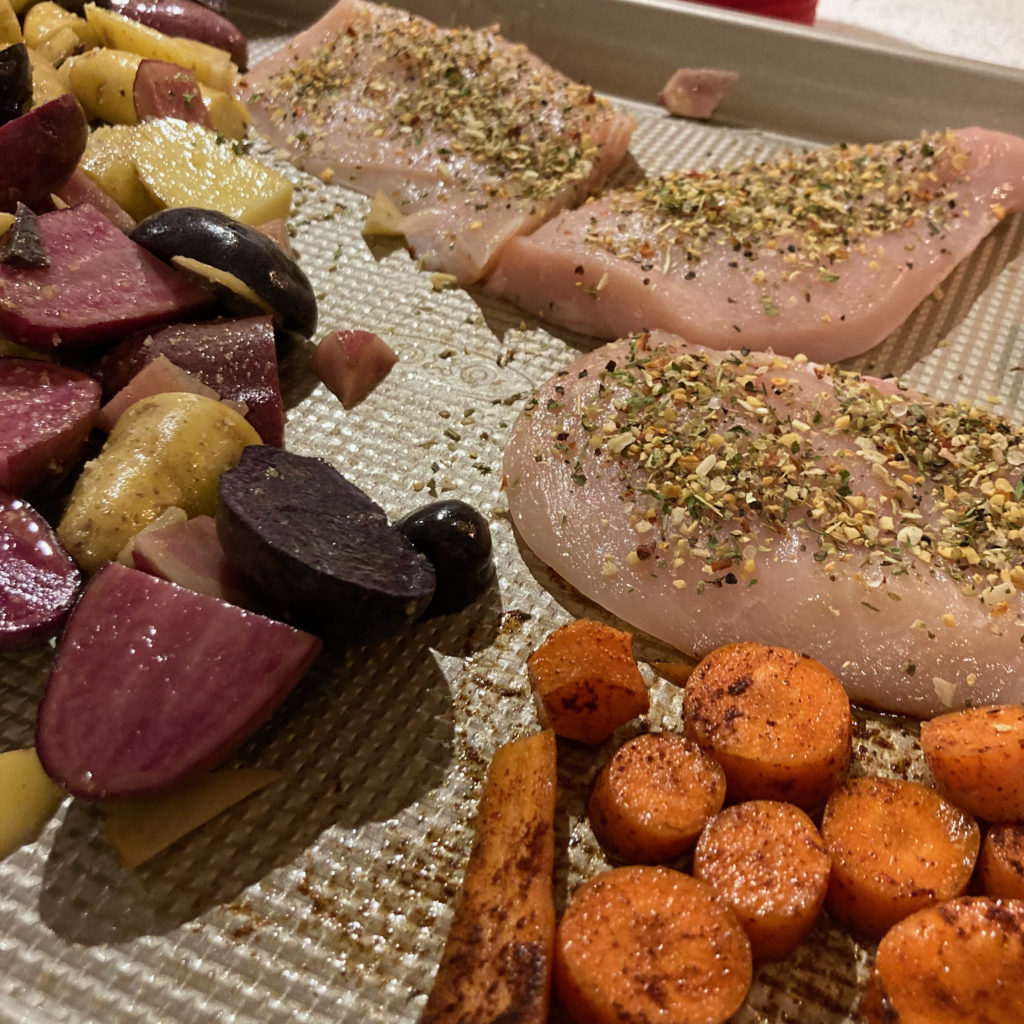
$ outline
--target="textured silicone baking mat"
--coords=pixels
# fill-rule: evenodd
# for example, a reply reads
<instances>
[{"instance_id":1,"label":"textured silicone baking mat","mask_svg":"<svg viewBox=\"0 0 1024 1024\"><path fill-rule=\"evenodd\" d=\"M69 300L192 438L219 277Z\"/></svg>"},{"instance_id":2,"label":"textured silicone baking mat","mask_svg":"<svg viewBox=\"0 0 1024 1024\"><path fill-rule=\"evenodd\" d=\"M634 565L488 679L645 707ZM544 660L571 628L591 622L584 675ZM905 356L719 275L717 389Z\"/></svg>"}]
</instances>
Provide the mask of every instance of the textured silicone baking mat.
<instances>
[{"instance_id":1,"label":"textured silicone baking mat","mask_svg":"<svg viewBox=\"0 0 1024 1024\"><path fill-rule=\"evenodd\" d=\"M298 185L294 244L319 293L322 328L357 327L379 332L401 357L385 383L364 404L346 413L309 372L301 349L284 362L289 448L327 458L397 517L437 495L457 496L478 506L491 521L499 579L484 599L460 614L421 622L399 637L330 649L270 723L237 754L232 763L281 769L281 779L133 872L122 871L103 837L101 812L81 802L66 803L39 840L0 863L0 1020L54 1022L331 1022L414 1022L439 956L469 844L479 780L498 744L536 727L524 671L525 657L550 629L574 615L596 613L516 545L501 493L501 452L507 429L532 388L593 342L555 332L473 291L436 291L399 246L368 244L359 233L368 200L289 171ZM1024 217L1009 218L891 340L857 361L860 369L896 374L938 395L989 400L1011 415L1024 416ZM742 1024L846 1024L852 1020L872 949L822 922L794 958L760 969L746 1007L734 1019ZM770 96L724 109L725 127L666 118L639 87L624 99L640 121L633 153L644 168L710 164L777 151L797 121L783 110L791 89L783 82L777 120L757 121ZM557 900L605 863L581 814L588 782L621 734L600 750L561 744ZM720 56L729 38L742 38L751 76L769 80L757 57L791 47L823 57L829 45L799 31L653 3L650 18L673 25L680 39L712 38ZM50 654L46 649L0 660L0 749L28 745ZM894 720L864 713L857 716L857 768L921 775L910 731ZM574 26L566 19L571 2L519 7L510 34L571 57ZM815 122L857 135L871 108L829 112L830 89L805 97ZM653 710L631 729L678 724L681 692L651 674ZM239 19L253 31L256 57L282 43L286 24L269 17ZM644 17L644 4L594 0L595 24ZM455 12L472 24L505 20L479 3ZM922 69L895 56L870 51L870 60L907 75ZM939 64L955 80L991 80L988 69ZM643 42L642 19L620 59L633 62ZM619 65L590 78L606 90L623 77ZM1021 78L997 79L1021 101ZM640 637L639 656L667 653ZM294 8L293 26L317 12ZM921 114L919 127L944 127Z\"/></svg>"}]
</instances>

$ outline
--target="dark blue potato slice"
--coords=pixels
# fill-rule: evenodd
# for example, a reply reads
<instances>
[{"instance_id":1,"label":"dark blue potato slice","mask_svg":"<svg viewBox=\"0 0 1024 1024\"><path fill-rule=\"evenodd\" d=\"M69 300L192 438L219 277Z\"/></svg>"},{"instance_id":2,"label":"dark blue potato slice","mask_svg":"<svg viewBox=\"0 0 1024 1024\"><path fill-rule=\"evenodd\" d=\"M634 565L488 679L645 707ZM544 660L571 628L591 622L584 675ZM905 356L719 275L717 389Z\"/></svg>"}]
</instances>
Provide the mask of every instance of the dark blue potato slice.
<instances>
[{"instance_id":1,"label":"dark blue potato slice","mask_svg":"<svg viewBox=\"0 0 1024 1024\"><path fill-rule=\"evenodd\" d=\"M228 559L250 583L290 621L323 636L348 636L394 628L422 614L434 594L436 577L431 563L389 522L385 513L373 500L324 461L263 445L246 447L237 466L222 475L219 488L218 535Z\"/></svg>"},{"instance_id":2,"label":"dark blue potato slice","mask_svg":"<svg viewBox=\"0 0 1024 1024\"><path fill-rule=\"evenodd\" d=\"M213 767L263 723L302 677L322 647L318 638L286 625L116 563L110 563L87 584L63 634L38 713L35 744L45 771L70 793L88 799L139 795L166 789Z\"/></svg>"}]
</instances>

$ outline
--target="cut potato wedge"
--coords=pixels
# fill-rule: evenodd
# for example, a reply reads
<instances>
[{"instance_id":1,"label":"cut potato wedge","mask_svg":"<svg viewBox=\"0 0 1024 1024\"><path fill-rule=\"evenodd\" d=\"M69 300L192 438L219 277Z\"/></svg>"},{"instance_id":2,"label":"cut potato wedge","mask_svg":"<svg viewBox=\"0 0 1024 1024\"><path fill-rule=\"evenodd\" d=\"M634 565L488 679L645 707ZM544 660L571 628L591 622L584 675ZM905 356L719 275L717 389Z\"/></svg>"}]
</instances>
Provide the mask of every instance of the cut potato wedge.
<instances>
[{"instance_id":1,"label":"cut potato wedge","mask_svg":"<svg viewBox=\"0 0 1024 1024\"><path fill-rule=\"evenodd\" d=\"M32 69L33 94L32 106L38 107L71 91L70 87L49 60L37 51L29 46L28 54Z\"/></svg>"},{"instance_id":2,"label":"cut potato wedge","mask_svg":"<svg viewBox=\"0 0 1024 1024\"><path fill-rule=\"evenodd\" d=\"M143 184L135 165L135 155L137 143L136 126L123 124L99 126L92 131L80 164L82 170L120 206L136 220L140 220L157 211L160 206Z\"/></svg>"},{"instance_id":3,"label":"cut potato wedge","mask_svg":"<svg viewBox=\"0 0 1024 1024\"><path fill-rule=\"evenodd\" d=\"M287 178L252 158L238 152L215 132L196 124L170 119L147 121L136 128L135 165L140 179L159 207L195 206L219 211L246 224L255 225L289 216L293 187Z\"/></svg>"},{"instance_id":4,"label":"cut potato wedge","mask_svg":"<svg viewBox=\"0 0 1024 1024\"><path fill-rule=\"evenodd\" d=\"M222 135L234 140L244 139L248 133L251 122L251 116L246 105L226 92L200 83L200 89L213 130Z\"/></svg>"},{"instance_id":5,"label":"cut potato wedge","mask_svg":"<svg viewBox=\"0 0 1024 1024\"><path fill-rule=\"evenodd\" d=\"M0 46L12 45L24 41L21 27L18 17L10 0L0 0Z\"/></svg>"},{"instance_id":6,"label":"cut potato wedge","mask_svg":"<svg viewBox=\"0 0 1024 1024\"><path fill-rule=\"evenodd\" d=\"M184 37L172 37L114 12L91 4L85 4L85 19L94 30L100 44L116 49L130 51L144 57L175 63L192 70L200 81L220 90L230 91L235 82L238 70L227 51Z\"/></svg>"},{"instance_id":7,"label":"cut potato wedge","mask_svg":"<svg viewBox=\"0 0 1024 1024\"><path fill-rule=\"evenodd\" d=\"M96 48L68 58L62 65L61 71L89 118L113 124L133 125L138 121L133 94L133 86L138 66L143 58L137 54L112 48Z\"/></svg>"},{"instance_id":8,"label":"cut potato wedge","mask_svg":"<svg viewBox=\"0 0 1024 1024\"><path fill-rule=\"evenodd\" d=\"M0 754L0 860L22 846L35 840L57 809L65 795L62 789L46 775L33 748L6 751Z\"/></svg>"},{"instance_id":9,"label":"cut potato wedge","mask_svg":"<svg viewBox=\"0 0 1024 1024\"><path fill-rule=\"evenodd\" d=\"M214 772L164 794L112 801L107 804L106 835L124 868L133 869L251 794L275 781L280 775L279 771L260 769L235 769Z\"/></svg>"}]
</instances>

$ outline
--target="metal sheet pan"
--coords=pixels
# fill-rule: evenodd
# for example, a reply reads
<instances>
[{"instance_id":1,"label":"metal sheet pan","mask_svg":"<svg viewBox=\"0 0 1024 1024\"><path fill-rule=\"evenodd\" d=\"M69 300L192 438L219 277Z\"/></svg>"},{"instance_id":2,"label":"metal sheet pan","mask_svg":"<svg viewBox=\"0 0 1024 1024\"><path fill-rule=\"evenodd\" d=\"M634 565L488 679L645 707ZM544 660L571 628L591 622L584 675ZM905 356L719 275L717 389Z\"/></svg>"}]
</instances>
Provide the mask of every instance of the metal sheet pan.
<instances>
[{"instance_id":1,"label":"metal sheet pan","mask_svg":"<svg viewBox=\"0 0 1024 1024\"><path fill-rule=\"evenodd\" d=\"M369 246L359 233L368 201L289 171L298 185L295 246L321 297L322 329L350 325L380 332L400 354L400 363L369 401L347 413L311 376L300 349L284 365L290 448L326 457L397 516L438 494L458 496L480 507L492 521L499 582L479 603L461 614L421 622L401 637L331 649L279 712L232 762L282 769L282 780L204 827L132 874L121 870L103 837L100 809L68 802L37 842L0 863L0 1021L137 1022L414 1022L436 965L469 844L478 783L495 746L536 726L523 668L526 655L557 623L592 610L516 544L499 486L504 433L531 389L592 341L556 332L473 291L436 292L400 247ZM973 122L1024 133L1024 74L821 36L803 29L660 0L529 0L509 10L491 0L415 0L411 8L442 21L500 25L562 68L631 106L640 123L633 154L649 170L768 154L795 140L878 138ZM1008 218L898 334L857 361L858 368L895 373L942 396L990 399L1010 415L1024 416L1024 217ZM872 949L822 922L793 959L760 970L740 1024L849 1024ZM612 746L598 750L562 745L557 901L605 862L581 813L589 780ZM652 104L660 84L679 65L734 67L742 80L713 125L669 119ZM1 660L0 741L4 748L29 744L49 655L43 650ZM857 716L858 767L920 777L923 770L906 724L865 713ZM298 0L285 10L267 4L241 13L258 56L322 9L315 0ZM651 675L653 708L644 725L669 727L679 719L680 692ZM666 653L640 636L642 658Z\"/></svg>"}]
</instances>

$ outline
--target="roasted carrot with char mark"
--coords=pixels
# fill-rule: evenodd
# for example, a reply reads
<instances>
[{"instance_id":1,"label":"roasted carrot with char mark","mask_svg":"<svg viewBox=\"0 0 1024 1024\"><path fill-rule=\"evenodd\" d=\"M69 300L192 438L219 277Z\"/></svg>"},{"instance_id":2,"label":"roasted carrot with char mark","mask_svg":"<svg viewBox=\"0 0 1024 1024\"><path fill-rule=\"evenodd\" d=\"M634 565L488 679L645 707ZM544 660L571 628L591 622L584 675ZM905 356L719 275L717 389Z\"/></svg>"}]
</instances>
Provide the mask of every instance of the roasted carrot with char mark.
<instances>
[{"instance_id":1,"label":"roasted carrot with char mark","mask_svg":"<svg viewBox=\"0 0 1024 1024\"><path fill-rule=\"evenodd\" d=\"M1024 820L1024 707L1003 705L971 708L945 714L922 723L920 735L921 748L939 792L966 811L986 821L1003 822Z\"/></svg>"},{"instance_id":2,"label":"roasted carrot with char mark","mask_svg":"<svg viewBox=\"0 0 1024 1024\"><path fill-rule=\"evenodd\" d=\"M596 836L605 848L630 863L654 863L671 861L692 848L710 818L723 806L726 788L725 776L720 766L694 742L679 734L660 732L639 735L623 744L602 767L595 780L588 803L589 818Z\"/></svg>"},{"instance_id":3,"label":"roasted carrot with char mark","mask_svg":"<svg viewBox=\"0 0 1024 1024\"><path fill-rule=\"evenodd\" d=\"M657 866L629 866L602 872L584 883L573 894L558 929L555 957L555 988L561 1003L578 1024L720 1024L740 1007L752 981L752 965L749 941L730 910L718 901L705 883L669 868Z\"/></svg>"},{"instance_id":4,"label":"roasted carrot with char mark","mask_svg":"<svg viewBox=\"0 0 1024 1024\"><path fill-rule=\"evenodd\" d=\"M862 1024L1011 1024L1024 1018L1024 901L964 897L916 912L890 929L880 941L861 1007Z\"/></svg>"},{"instance_id":5,"label":"roasted carrot with char mark","mask_svg":"<svg viewBox=\"0 0 1024 1024\"><path fill-rule=\"evenodd\" d=\"M1024 900L1024 823L999 823L990 827L985 835L979 856L976 874L977 886L985 895L996 898Z\"/></svg>"},{"instance_id":6,"label":"roasted carrot with char mark","mask_svg":"<svg viewBox=\"0 0 1024 1024\"><path fill-rule=\"evenodd\" d=\"M831 862L822 837L807 814L794 805L775 801L748 801L724 809L710 821L697 842L692 873L710 885L735 914L749 937L755 961L781 960L793 952L816 921L826 895Z\"/></svg>"},{"instance_id":7,"label":"roasted carrot with char mark","mask_svg":"<svg viewBox=\"0 0 1024 1024\"><path fill-rule=\"evenodd\" d=\"M633 654L633 638L631 634L594 620L579 619L554 630L527 659L528 676L542 724L551 727L557 735L587 743L600 743L619 727L649 709L649 698L645 682Z\"/></svg>"},{"instance_id":8,"label":"roasted carrot with char mark","mask_svg":"<svg viewBox=\"0 0 1024 1024\"><path fill-rule=\"evenodd\" d=\"M480 798L475 835L458 903L435 980L420 1020L424 1024L545 1024L548 1015L555 922L553 883L556 747L554 734L548 730L505 744L494 754Z\"/></svg>"},{"instance_id":9,"label":"roasted carrot with char mark","mask_svg":"<svg viewBox=\"0 0 1024 1024\"><path fill-rule=\"evenodd\" d=\"M825 809L820 831L833 861L825 907L839 922L876 940L898 921L919 909L962 895L970 880L980 846L980 831L976 821L926 786L912 781L887 778L863 777L850 779L832 795Z\"/></svg>"},{"instance_id":10,"label":"roasted carrot with char mark","mask_svg":"<svg viewBox=\"0 0 1024 1024\"><path fill-rule=\"evenodd\" d=\"M848 696L832 672L816 660L783 648L756 643L737 643L718 648L700 661L687 682L683 701L686 733L722 763L728 782L728 799L732 802L754 799L773 799L793 803L805 809L820 809L836 785L845 778L850 764L852 726Z\"/></svg>"}]
</instances>

